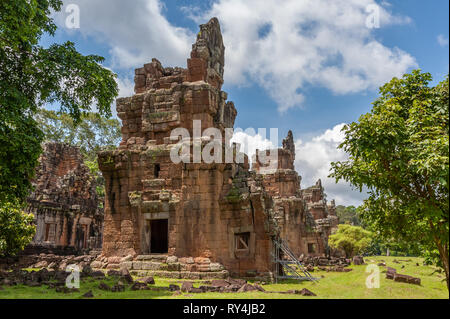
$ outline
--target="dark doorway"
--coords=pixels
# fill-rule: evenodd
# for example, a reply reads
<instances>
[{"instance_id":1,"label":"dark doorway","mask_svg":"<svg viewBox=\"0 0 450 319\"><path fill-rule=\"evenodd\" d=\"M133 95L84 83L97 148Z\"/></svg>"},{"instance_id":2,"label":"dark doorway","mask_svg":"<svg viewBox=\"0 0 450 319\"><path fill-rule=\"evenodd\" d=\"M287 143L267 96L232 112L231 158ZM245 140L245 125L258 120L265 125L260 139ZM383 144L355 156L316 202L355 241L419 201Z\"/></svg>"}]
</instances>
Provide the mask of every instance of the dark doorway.
<instances>
[{"instance_id":1,"label":"dark doorway","mask_svg":"<svg viewBox=\"0 0 450 319\"><path fill-rule=\"evenodd\" d=\"M159 178L160 172L160 164L155 164L154 167L154 176L155 178Z\"/></svg>"},{"instance_id":2,"label":"dark doorway","mask_svg":"<svg viewBox=\"0 0 450 319\"><path fill-rule=\"evenodd\" d=\"M150 245L151 249L151 253L168 253L168 219L162 219L160 220L151 220L150 224L151 226L151 241Z\"/></svg>"}]
</instances>

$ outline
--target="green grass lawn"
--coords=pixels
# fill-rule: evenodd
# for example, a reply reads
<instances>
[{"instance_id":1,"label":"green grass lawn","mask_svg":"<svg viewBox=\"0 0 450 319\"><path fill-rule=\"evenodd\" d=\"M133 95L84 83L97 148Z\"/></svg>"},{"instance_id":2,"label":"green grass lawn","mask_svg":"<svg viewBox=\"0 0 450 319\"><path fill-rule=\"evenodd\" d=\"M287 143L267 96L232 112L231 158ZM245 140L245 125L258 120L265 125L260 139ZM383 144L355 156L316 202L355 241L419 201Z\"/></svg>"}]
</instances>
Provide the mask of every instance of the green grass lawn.
<instances>
[{"instance_id":1,"label":"green grass lawn","mask_svg":"<svg viewBox=\"0 0 450 319\"><path fill-rule=\"evenodd\" d=\"M316 269L312 274L320 279L317 283L309 282L283 281L276 284L263 285L263 288L268 291L276 291L299 290L306 288L316 293L317 297L307 297L299 295L255 292L239 293L211 293L189 294L184 293L174 297L172 292L164 291L131 291L128 286L125 292L109 292L98 289L99 280L88 278L81 281L80 291L66 294L57 292L53 289L49 289L45 286L39 287L16 286L10 287L2 287L5 289L0 291L0 299L78 299L87 291L92 290L94 298L105 299L160 299L164 298L175 299L284 299L319 298L344 299L363 298L392 299L448 299L449 295L445 282L445 277L443 273L434 272L437 268L430 266L422 266L422 258L408 257L391 257L377 256L364 258L367 263L378 263L384 260L387 266L396 268L398 273L409 275L421 278L421 286L397 282L385 279L385 267L380 267L380 288L367 289L366 284L366 279L369 274L365 272L367 266L349 266L354 270L346 273L319 271ZM181 284L183 280L175 279L155 278L155 287L166 287L170 284ZM111 278L101 280L111 286L116 283L117 279ZM195 287L201 285L203 281L195 281ZM395 264L394 260L401 261Z\"/></svg>"}]
</instances>

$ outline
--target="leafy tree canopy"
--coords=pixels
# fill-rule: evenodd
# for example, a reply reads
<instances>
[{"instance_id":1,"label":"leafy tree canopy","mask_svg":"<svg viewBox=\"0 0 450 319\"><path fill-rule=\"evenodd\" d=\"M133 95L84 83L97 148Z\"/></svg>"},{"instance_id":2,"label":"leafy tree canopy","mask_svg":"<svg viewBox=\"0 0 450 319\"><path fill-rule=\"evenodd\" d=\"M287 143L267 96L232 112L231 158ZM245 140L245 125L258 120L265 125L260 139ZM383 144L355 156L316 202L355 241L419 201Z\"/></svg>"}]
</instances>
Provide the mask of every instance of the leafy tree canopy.
<instances>
[{"instance_id":1,"label":"leafy tree canopy","mask_svg":"<svg viewBox=\"0 0 450 319\"><path fill-rule=\"evenodd\" d=\"M401 79L395 78L380 88L380 97L374 102L372 111L360 117L358 122L351 123L343 128L345 135L344 141L339 147L349 154L349 161L332 163L332 176L338 181L344 179L360 189L365 185L369 190L369 197L361 208L361 219L378 231L377 235L390 239L418 242L429 251L437 249L448 280L449 234L449 112L448 77L435 87L430 87L429 83L432 79L430 74L416 70L409 74L405 74Z\"/></svg>"},{"instance_id":2,"label":"leafy tree canopy","mask_svg":"<svg viewBox=\"0 0 450 319\"><path fill-rule=\"evenodd\" d=\"M59 102L62 112L66 112L76 123L81 120L82 114L90 110L92 105L96 105L100 115L111 116L110 107L118 91L115 75L109 70L101 66L102 57L95 55L85 56L76 51L74 43L54 44L47 48L40 46L39 41L44 34L54 35L56 26L50 16L51 10L60 11L62 4L62 0L31 0L27 1L4 0L0 2L0 202L14 202L18 199L23 202L31 187L30 181L34 174L44 135L34 117L36 113L44 104Z\"/></svg>"},{"instance_id":3,"label":"leafy tree canopy","mask_svg":"<svg viewBox=\"0 0 450 319\"><path fill-rule=\"evenodd\" d=\"M357 254L362 254L369 246L371 242L372 238L372 233L358 226L354 226L346 224L340 224L335 234L331 235L329 238L329 243L330 247L337 249L343 250L345 252L347 259Z\"/></svg>"},{"instance_id":4,"label":"leafy tree canopy","mask_svg":"<svg viewBox=\"0 0 450 319\"><path fill-rule=\"evenodd\" d=\"M16 205L9 203L3 203L0 207L0 256L11 256L24 249L27 244L31 241L35 233L35 226L32 225L33 219L33 215L24 213L21 209L18 209Z\"/></svg>"},{"instance_id":5,"label":"leafy tree canopy","mask_svg":"<svg viewBox=\"0 0 450 319\"><path fill-rule=\"evenodd\" d=\"M337 206L336 207L336 214L339 219L339 223L342 224L348 224L356 226L360 226L361 224L356 207L352 206L347 206L339 205Z\"/></svg>"},{"instance_id":6,"label":"leafy tree canopy","mask_svg":"<svg viewBox=\"0 0 450 319\"><path fill-rule=\"evenodd\" d=\"M85 164L90 168L91 172L97 179L97 192L100 197L104 197L104 180L98 167L97 156L98 152L104 150L115 149L121 140L121 129L120 122L116 119L109 119L100 116L96 113L89 112L82 115L78 123L70 116L67 114L44 109L40 109L35 117L44 134L44 141L65 143L71 145L79 147L84 159Z\"/></svg>"},{"instance_id":7,"label":"leafy tree canopy","mask_svg":"<svg viewBox=\"0 0 450 319\"><path fill-rule=\"evenodd\" d=\"M50 110L42 109L37 112L36 119L44 134L44 140L52 142L59 142L79 147L86 161L92 162L97 160L97 152L104 150L108 150L116 148L121 139L121 128L120 123L117 119L101 117L98 113L88 112L82 115L78 123L70 116L64 113L60 113Z\"/></svg>"}]
</instances>

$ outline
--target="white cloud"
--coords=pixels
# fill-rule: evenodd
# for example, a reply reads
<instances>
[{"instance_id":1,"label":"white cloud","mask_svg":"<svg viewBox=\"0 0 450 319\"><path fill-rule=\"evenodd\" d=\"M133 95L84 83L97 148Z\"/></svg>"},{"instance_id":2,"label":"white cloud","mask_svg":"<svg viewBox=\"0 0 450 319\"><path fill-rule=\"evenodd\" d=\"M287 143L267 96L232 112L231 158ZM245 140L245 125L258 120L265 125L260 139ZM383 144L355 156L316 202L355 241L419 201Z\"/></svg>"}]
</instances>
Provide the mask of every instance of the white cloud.
<instances>
[{"instance_id":1,"label":"white cloud","mask_svg":"<svg viewBox=\"0 0 450 319\"><path fill-rule=\"evenodd\" d=\"M337 148L339 144L343 141L344 135L341 130L345 124L343 123L337 125L321 134L312 138L307 141L297 140L295 144L296 146L296 155L295 166L297 171L302 177L302 188L306 188L315 184L318 179L322 179L322 184L329 200L335 199L337 205L360 205L367 194L353 190L349 184L341 181L336 184L335 180L327 177L330 174L331 162L336 161L345 161L348 157L344 151Z\"/></svg>"},{"instance_id":2,"label":"white cloud","mask_svg":"<svg viewBox=\"0 0 450 319\"><path fill-rule=\"evenodd\" d=\"M260 150L270 149L275 147L273 142L267 139L260 134L242 131L235 131L231 140L231 142L241 144L240 151L248 155L250 163L252 160L252 158L255 153L257 149Z\"/></svg>"},{"instance_id":3,"label":"white cloud","mask_svg":"<svg viewBox=\"0 0 450 319\"><path fill-rule=\"evenodd\" d=\"M366 28L367 6L376 3L372 0L338 0L334 1L318 0L287 0L282 2L275 0L220 0L212 4L211 10L195 17L195 22L203 22L216 15L221 24L226 50L225 82L244 86L249 81L254 81L264 87L278 104L278 108L282 112L302 104L305 98L305 86L309 84L327 88L336 94L347 94L376 88L389 80L394 76L400 76L417 65L413 57L398 48L388 48L374 38L373 29ZM380 7L380 27L392 24L409 23L409 17L393 16L385 7Z\"/></svg>"},{"instance_id":4,"label":"white cloud","mask_svg":"<svg viewBox=\"0 0 450 319\"><path fill-rule=\"evenodd\" d=\"M113 63L111 67L115 69L130 69L139 67L148 62L154 57L160 60L166 66L186 65L186 59L195 35L187 29L174 26L163 16L164 6L159 0L135 0L131 1L115 0L67 0L62 10L55 15L55 20L61 28L64 28L66 16L65 6L69 4L77 4L80 9L80 28L69 32L79 32L85 36L92 36L98 41L109 45Z\"/></svg>"},{"instance_id":5,"label":"white cloud","mask_svg":"<svg viewBox=\"0 0 450 319\"><path fill-rule=\"evenodd\" d=\"M393 77L401 75L417 65L414 58L400 49L386 47L373 36L373 29L366 28L367 6L375 4L375 0L338 0L334 1L320 0L285 0L282 4L277 0L216 0L207 11L196 8L180 8L198 23L206 23L213 15L219 18L222 28L226 50L225 82L234 85L245 85L253 81L262 86L276 102L281 113L304 103L307 85L324 87L336 94L348 94L376 88ZM159 0L135 0L131 3L123 0L66 0L66 4L77 4L80 8L80 29L74 30L109 45L112 62L111 67L116 71L136 68L156 57L166 66L184 66L196 34L192 30L171 24L164 15L165 5ZM380 7L380 26L409 23L409 17L391 15L389 4ZM57 21L62 28L67 15L63 10L55 16Z\"/></svg>"},{"instance_id":6,"label":"white cloud","mask_svg":"<svg viewBox=\"0 0 450 319\"><path fill-rule=\"evenodd\" d=\"M344 161L348 159L347 155L344 151L337 148L339 144L343 141L345 135L341 131L345 124L343 123L335 126L316 136L309 138L306 142L298 138L295 142L296 152L295 169L302 177L301 188L306 188L315 184L318 179L321 179L325 191L329 200L335 199L337 205L353 205L358 206L362 204L362 200L367 197L366 194L353 189L348 183L341 181L335 184L335 180L327 177L330 174L331 162ZM242 144L241 150L247 154L251 160L257 149L261 150L277 148L275 143L255 132L235 132L231 141Z\"/></svg>"},{"instance_id":7,"label":"white cloud","mask_svg":"<svg viewBox=\"0 0 450 319\"><path fill-rule=\"evenodd\" d=\"M449 41L448 37L443 36L445 35L440 34L439 36L438 34L437 40L440 46L445 47L449 45Z\"/></svg>"},{"instance_id":8,"label":"white cloud","mask_svg":"<svg viewBox=\"0 0 450 319\"><path fill-rule=\"evenodd\" d=\"M134 80L129 78L125 78L118 78L117 81L119 90L119 94L118 97L129 97L133 95L134 95Z\"/></svg>"}]
</instances>

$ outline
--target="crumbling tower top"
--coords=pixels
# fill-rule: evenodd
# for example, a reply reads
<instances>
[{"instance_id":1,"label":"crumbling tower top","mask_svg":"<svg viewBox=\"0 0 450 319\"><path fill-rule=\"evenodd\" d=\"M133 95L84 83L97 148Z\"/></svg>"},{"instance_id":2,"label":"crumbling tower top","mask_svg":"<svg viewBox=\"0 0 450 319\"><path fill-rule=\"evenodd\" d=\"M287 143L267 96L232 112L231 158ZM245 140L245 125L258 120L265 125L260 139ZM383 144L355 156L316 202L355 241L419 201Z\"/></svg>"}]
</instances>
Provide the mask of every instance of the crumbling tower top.
<instances>
[{"instance_id":1,"label":"crumbling tower top","mask_svg":"<svg viewBox=\"0 0 450 319\"><path fill-rule=\"evenodd\" d=\"M197 36L197 40L192 46L191 57L188 61L188 81L193 82L202 80L220 89L223 83L224 65L224 59L225 49L218 19L214 17L207 23L200 26L200 30Z\"/></svg>"},{"instance_id":2,"label":"crumbling tower top","mask_svg":"<svg viewBox=\"0 0 450 319\"><path fill-rule=\"evenodd\" d=\"M227 93L222 91L224 67L224 54L225 50L218 19L213 17L208 23L201 25L196 41L192 46L191 56L187 59L187 68L175 67L165 67L156 59L135 70L135 96L117 99L117 113L123 124L121 148L127 148L126 144L133 145L144 145L148 141L154 141L157 145L171 143L170 135L174 128L185 128L192 137L194 132L193 126L201 122L201 133L208 128L218 128L224 137L224 129L233 127L237 112L232 102L227 100Z\"/></svg>"},{"instance_id":3,"label":"crumbling tower top","mask_svg":"<svg viewBox=\"0 0 450 319\"><path fill-rule=\"evenodd\" d=\"M283 144L283 149L288 150L290 151L292 155L292 159L295 160L295 146L293 138L293 134L291 130L290 129L287 136L284 140L283 138L282 146Z\"/></svg>"}]
</instances>

